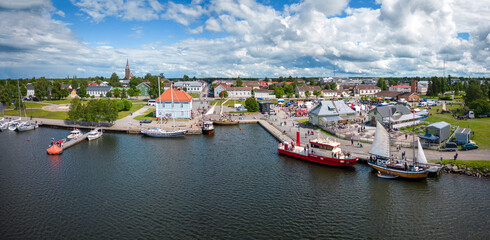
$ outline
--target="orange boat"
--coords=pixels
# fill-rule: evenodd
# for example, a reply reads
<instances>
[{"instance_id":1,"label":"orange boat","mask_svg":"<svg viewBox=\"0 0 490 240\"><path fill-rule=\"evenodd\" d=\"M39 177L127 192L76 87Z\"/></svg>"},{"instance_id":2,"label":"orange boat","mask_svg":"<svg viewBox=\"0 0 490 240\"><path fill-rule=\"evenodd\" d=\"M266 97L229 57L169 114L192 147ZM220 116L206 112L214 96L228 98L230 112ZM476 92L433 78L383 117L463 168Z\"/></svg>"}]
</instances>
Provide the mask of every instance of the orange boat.
<instances>
[{"instance_id":1,"label":"orange boat","mask_svg":"<svg viewBox=\"0 0 490 240\"><path fill-rule=\"evenodd\" d=\"M47 149L47 154L52 155L58 155L62 153L63 151L63 149L56 144L54 144Z\"/></svg>"}]
</instances>

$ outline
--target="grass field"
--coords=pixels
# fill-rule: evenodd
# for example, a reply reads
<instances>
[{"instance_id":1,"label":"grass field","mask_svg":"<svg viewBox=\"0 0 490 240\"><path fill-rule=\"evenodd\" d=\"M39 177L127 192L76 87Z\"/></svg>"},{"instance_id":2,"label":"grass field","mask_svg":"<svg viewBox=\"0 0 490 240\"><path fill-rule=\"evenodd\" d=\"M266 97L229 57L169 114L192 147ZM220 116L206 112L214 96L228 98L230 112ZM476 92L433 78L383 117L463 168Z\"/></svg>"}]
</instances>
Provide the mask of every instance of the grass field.
<instances>
[{"instance_id":1,"label":"grass field","mask_svg":"<svg viewBox=\"0 0 490 240\"><path fill-rule=\"evenodd\" d=\"M199 99L200 98L200 94L196 93L187 93L194 99Z\"/></svg>"},{"instance_id":2,"label":"grass field","mask_svg":"<svg viewBox=\"0 0 490 240\"><path fill-rule=\"evenodd\" d=\"M27 110L27 116L29 117L31 116L35 118L39 118L56 119L63 120L67 119L68 115L68 113L67 112L59 111L53 112L55 111L47 111L40 109L34 109L30 110ZM18 116L19 114L20 113L16 110L12 110L8 111L5 111L5 115Z\"/></svg>"},{"instance_id":3,"label":"grass field","mask_svg":"<svg viewBox=\"0 0 490 240\"><path fill-rule=\"evenodd\" d=\"M140 115L133 118L136 120L152 120L156 121L158 119L155 117L153 117L153 113L155 112L155 109L147 109L149 110L145 111L143 115Z\"/></svg>"},{"instance_id":4,"label":"grass field","mask_svg":"<svg viewBox=\"0 0 490 240\"><path fill-rule=\"evenodd\" d=\"M458 160L454 161L451 159L445 159L441 162L444 164L449 164L456 165L459 167L465 166L466 167L473 168L473 169L477 168L481 170L485 168L490 168L490 161L482 160ZM430 162L436 163L440 163L440 161L438 160L431 160Z\"/></svg>"},{"instance_id":5,"label":"grass field","mask_svg":"<svg viewBox=\"0 0 490 240\"><path fill-rule=\"evenodd\" d=\"M442 106L432 107L429 111L432 115L423 121L432 122L437 122L444 121L452 125L457 126L461 128L469 128L476 133L475 134L474 140L478 146L482 149L490 149L490 141L487 140L490 139L490 118L479 118L464 120L460 120L453 118L450 113L445 113L443 114L437 113L438 108L440 113ZM448 110L451 109L451 110L462 109L460 104L454 104L453 106L447 105L446 106ZM464 114L460 111L460 115Z\"/></svg>"},{"instance_id":6,"label":"grass field","mask_svg":"<svg viewBox=\"0 0 490 240\"><path fill-rule=\"evenodd\" d=\"M140 103L142 104L133 104L133 105L129 111L122 111L118 113L118 115L117 119L120 119L125 117L129 115L130 115L131 112L134 112L138 110L146 105L145 103Z\"/></svg>"}]
</instances>

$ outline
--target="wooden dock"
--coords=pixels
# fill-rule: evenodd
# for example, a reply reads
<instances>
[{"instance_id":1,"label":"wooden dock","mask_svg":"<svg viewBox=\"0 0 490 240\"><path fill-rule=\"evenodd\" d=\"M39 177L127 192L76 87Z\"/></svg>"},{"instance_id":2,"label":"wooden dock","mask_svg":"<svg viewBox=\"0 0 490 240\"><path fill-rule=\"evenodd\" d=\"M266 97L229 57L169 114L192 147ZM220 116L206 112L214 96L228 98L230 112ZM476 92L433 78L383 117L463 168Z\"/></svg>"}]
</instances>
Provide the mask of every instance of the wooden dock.
<instances>
[{"instance_id":1,"label":"wooden dock","mask_svg":"<svg viewBox=\"0 0 490 240\"><path fill-rule=\"evenodd\" d=\"M87 139L88 133L88 132L79 137L75 139L71 139L71 140L66 142L65 144L64 142L62 149L65 150L83 141Z\"/></svg>"},{"instance_id":2,"label":"wooden dock","mask_svg":"<svg viewBox=\"0 0 490 240\"><path fill-rule=\"evenodd\" d=\"M272 125L266 121L264 120L258 120L258 123L280 142L293 142L293 140L286 134L282 132Z\"/></svg>"}]
</instances>

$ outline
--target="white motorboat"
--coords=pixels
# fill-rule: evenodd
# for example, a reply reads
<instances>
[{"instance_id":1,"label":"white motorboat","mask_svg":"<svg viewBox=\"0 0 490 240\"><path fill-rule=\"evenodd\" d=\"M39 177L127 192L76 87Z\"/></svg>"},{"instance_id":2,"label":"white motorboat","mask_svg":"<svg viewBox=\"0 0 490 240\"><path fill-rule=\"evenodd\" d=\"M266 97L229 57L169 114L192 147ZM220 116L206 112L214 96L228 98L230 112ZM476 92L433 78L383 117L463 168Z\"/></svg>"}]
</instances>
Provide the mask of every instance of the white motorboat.
<instances>
[{"instance_id":1,"label":"white motorboat","mask_svg":"<svg viewBox=\"0 0 490 240\"><path fill-rule=\"evenodd\" d=\"M166 130L158 128L153 128L149 129L143 129L142 128L141 133L147 136L154 137L184 137L187 130Z\"/></svg>"},{"instance_id":2,"label":"white motorboat","mask_svg":"<svg viewBox=\"0 0 490 240\"><path fill-rule=\"evenodd\" d=\"M27 121L26 122L22 122L17 126L16 131L18 131L19 132L32 130L38 128L38 124L34 124Z\"/></svg>"},{"instance_id":3,"label":"white motorboat","mask_svg":"<svg viewBox=\"0 0 490 240\"><path fill-rule=\"evenodd\" d=\"M98 129L91 130L88 134L87 139L90 141L100 138L102 135L102 129L96 128Z\"/></svg>"},{"instance_id":4,"label":"white motorboat","mask_svg":"<svg viewBox=\"0 0 490 240\"><path fill-rule=\"evenodd\" d=\"M15 119L17 120L12 120L8 122L8 128L10 131L14 131L16 130L18 125L20 124L20 120Z\"/></svg>"},{"instance_id":5,"label":"white motorboat","mask_svg":"<svg viewBox=\"0 0 490 240\"><path fill-rule=\"evenodd\" d=\"M1 118L0 121L0 132L7 129L8 127L8 123L4 121L4 118Z\"/></svg>"},{"instance_id":6,"label":"white motorboat","mask_svg":"<svg viewBox=\"0 0 490 240\"><path fill-rule=\"evenodd\" d=\"M83 135L81 131L79 129L75 129L70 132L70 135L67 136L68 139L75 139Z\"/></svg>"}]
</instances>

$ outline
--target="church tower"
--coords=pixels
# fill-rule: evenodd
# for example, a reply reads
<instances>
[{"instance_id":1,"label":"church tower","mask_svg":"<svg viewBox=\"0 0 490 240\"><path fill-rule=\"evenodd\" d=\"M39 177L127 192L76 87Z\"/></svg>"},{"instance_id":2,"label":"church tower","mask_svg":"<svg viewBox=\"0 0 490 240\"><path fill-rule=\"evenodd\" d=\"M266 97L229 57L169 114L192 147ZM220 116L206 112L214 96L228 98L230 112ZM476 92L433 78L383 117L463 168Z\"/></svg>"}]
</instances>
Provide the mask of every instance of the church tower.
<instances>
[{"instance_id":1,"label":"church tower","mask_svg":"<svg viewBox=\"0 0 490 240\"><path fill-rule=\"evenodd\" d=\"M130 73L129 62L127 58L127 64L125 70L125 78L126 80L130 80L132 76L131 71Z\"/></svg>"}]
</instances>

